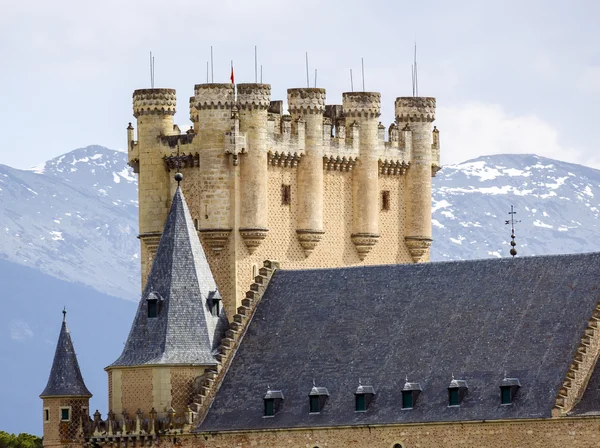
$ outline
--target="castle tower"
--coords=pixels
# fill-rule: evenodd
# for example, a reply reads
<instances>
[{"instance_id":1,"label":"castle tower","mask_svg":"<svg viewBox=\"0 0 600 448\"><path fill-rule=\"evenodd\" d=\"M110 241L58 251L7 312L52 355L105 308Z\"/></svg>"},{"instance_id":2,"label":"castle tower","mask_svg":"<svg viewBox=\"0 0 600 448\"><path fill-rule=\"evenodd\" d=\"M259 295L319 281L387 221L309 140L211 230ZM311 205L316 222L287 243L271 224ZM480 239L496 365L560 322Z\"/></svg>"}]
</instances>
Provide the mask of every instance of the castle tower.
<instances>
[{"instance_id":1,"label":"castle tower","mask_svg":"<svg viewBox=\"0 0 600 448\"><path fill-rule=\"evenodd\" d=\"M106 368L109 378L109 408L116 414L141 412L146 415L154 410L162 418L170 412L183 417L192 403L198 377L216 365L215 355L221 339L228 326L227 320L217 288L181 189L177 187L160 241L133 324L121 356L112 364Z\"/></svg>"},{"instance_id":2,"label":"castle tower","mask_svg":"<svg viewBox=\"0 0 600 448\"><path fill-rule=\"evenodd\" d=\"M58 447L83 442L83 427L89 420L89 399L93 396L84 383L69 331L66 322L66 311L63 311L63 320L47 385L39 397L43 400L43 447Z\"/></svg>"},{"instance_id":3,"label":"castle tower","mask_svg":"<svg viewBox=\"0 0 600 448\"><path fill-rule=\"evenodd\" d=\"M133 92L133 115L137 119L138 137L137 144L130 140L133 136L133 130L128 128L128 146L130 164L134 158L137 165L139 197L139 218L141 250L142 273L148 272L152 257L156 251L162 230L167 214L170 196L170 180L167 172L164 168L163 155L161 147L161 137L173 134L173 117L176 111L176 93L174 89L141 89Z\"/></svg>"},{"instance_id":4,"label":"castle tower","mask_svg":"<svg viewBox=\"0 0 600 448\"><path fill-rule=\"evenodd\" d=\"M288 89L288 106L293 120L305 120L305 151L298 166L297 171L298 204L297 212L298 216L296 233L304 252L307 257L312 253L323 236L323 207L324 185L323 160L323 115L325 108L325 89L315 88Z\"/></svg>"},{"instance_id":5,"label":"castle tower","mask_svg":"<svg viewBox=\"0 0 600 448\"><path fill-rule=\"evenodd\" d=\"M379 144L378 131L378 118L380 114L380 93L374 92L344 92L343 97L343 110L347 126L354 124L358 125L359 153L358 161L353 174L353 230L351 238L357 249L360 259L364 259L379 239L379 159L378 150Z\"/></svg>"},{"instance_id":6,"label":"castle tower","mask_svg":"<svg viewBox=\"0 0 600 448\"><path fill-rule=\"evenodd\" d=\"M252 84L238 84L238 104L240 120L240 131L246 135L247 147L240 164L240 226L239 231L251 255L266 237L268 230L268 169L267 158L267 111L270 105L271 88L269 84Z\"/></svg>"},{"instance_id":7,"label":"castle tower","mask_svg":"<svg viewBox=\"0 0 600 448\"><path fill-rule=\"evenodd\" d=\"M407 138L412 138L412 159L410 168L407 175L407 227L405 240L414 262L429 261L429 251L432 241L431 214L432 196L432 184L431 179L433 170L439 165L439 150L437 130L432 131L432 124L435 119L436 99L428 97L398 97L395 103L395 111L396 119L400 127L406 131ZM437 151L435 158L432 153L433 149ZM434 134L437 139L434 143Z\"/></svg>"}]
</instances>

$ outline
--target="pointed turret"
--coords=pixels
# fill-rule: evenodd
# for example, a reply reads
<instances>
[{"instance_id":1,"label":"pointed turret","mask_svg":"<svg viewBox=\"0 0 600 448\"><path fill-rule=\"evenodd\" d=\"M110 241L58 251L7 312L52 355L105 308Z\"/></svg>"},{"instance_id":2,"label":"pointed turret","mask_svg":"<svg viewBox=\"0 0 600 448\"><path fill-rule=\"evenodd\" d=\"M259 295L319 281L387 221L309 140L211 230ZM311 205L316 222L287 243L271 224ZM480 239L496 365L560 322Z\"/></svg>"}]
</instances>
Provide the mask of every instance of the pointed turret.
<instances>
[{"instance_id":1,"label":"pointed turret","mask_svg":"<svg viewBox=\"0 0 600 448\"><path fill-rule=\"evenodd\" d=\"M57 447L69 444L78 444L83 442L83 428L89 419L89 400L92 395L84 383L69 331L66 322L66 310L63 310L63 321L48 382L40 396L43 400L44 437L43 442L44 447Z\"/></svg>"},{"instance_id":2,"label":"pointed turret","mask_svg":"<svg viewBox=\"0 0 600 448\"><path fill-rule=\"evenodd\" d=\"M112 392L109 405L114 412L139 408L144 412L149 412L153 408L160 414L167 412L172 406L180 416L185 412L195 391L197 379L207 369L214 369L218 347L228 324L216 285L183 194L179 186L176 190L157 251L127 340L121 356L107 368ZM140 383L147 384L152 393L141 397L137 392ZM178 183L183 179L179 172L175 177Z\"/></svg>"},{"instance_id":3,"label":"pointed turret","mask_svg":"<svg viewBox=\"0 0 600 448\"><path fill-rule=\"evenodd\" d=\"M41 393L40 398L60 396L61 397L66 396L91 397L92 395L84 383L76 355L66 321L66 309L63 312L63 321L48 382L43 392Z\"/></svg>"}]
</instances>

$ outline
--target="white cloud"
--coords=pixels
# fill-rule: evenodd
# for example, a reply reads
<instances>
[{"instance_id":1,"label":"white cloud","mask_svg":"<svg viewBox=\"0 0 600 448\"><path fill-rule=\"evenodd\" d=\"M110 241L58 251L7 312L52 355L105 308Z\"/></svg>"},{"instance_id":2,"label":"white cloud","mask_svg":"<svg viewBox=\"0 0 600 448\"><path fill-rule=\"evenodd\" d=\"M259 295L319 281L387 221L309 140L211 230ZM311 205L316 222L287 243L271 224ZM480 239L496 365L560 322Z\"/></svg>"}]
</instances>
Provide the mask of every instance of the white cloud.
<instances>
[{"instance_id":1,"label":"white cloud","mask_svg":"<svg viewBox=\"0 0 600 448\"><path fill-rule=\"evenodd\" d=\"M34 334L30 327L25 321L21 320L12 320L9 325L10 338L15 341L23 341L32 338Z\"/></svg>"},{"instance_id":2,"label":"white cloud","mask_svg":"<svg viewBox=\"0 0 600 448\"><path fill-rule=\"evenodd\" d=\"M501 154L534 154L545 157L593 166L600 166L600 159L587 157L581 150L564 145L560 140L558 132L547 122L534 115L511 115L497 104L470 103L452 107L440 107L436 115L436 123L444 124L440 132L442 164L457 163L484 155Z\"/></svg>"}]
</instances>

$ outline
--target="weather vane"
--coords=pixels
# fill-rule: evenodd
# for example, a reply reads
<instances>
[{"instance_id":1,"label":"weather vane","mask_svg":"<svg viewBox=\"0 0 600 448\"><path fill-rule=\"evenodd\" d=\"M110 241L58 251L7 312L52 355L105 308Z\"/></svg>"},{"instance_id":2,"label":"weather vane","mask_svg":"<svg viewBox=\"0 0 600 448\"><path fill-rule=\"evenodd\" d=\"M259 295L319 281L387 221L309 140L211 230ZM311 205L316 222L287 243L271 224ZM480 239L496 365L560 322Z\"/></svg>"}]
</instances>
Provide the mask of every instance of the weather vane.
<instances>
[{"instance_id":1,"label":"weather vane","mask_svg":"<svg viewBox=\"0 0 600 448\"><path fill-rule=\"evenodd\" d=\"M516 237L515 233L514 224L522 221L516 221L514 220L514 216L516 213L513 206L511 204L511 211L509 212L510 218L510 220L505 220L505 225L511 225L511 240L510 245L512 246L510 250L510 254L511 254L513 258L517 255L517 251L515 248L516 244L515 239Z\"/></svg>"}]
</instances>

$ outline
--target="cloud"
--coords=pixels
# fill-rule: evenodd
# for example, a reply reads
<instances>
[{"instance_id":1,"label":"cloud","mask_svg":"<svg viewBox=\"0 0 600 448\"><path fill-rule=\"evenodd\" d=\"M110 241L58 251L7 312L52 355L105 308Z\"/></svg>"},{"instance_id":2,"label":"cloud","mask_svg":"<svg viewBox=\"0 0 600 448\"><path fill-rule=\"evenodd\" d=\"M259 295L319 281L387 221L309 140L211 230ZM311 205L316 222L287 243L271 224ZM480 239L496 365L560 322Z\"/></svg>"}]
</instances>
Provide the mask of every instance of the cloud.
<instances>
[{"instance_id":1,"label":"cloud","mask_svg":"<svg viewBox=\"0 0 600 448\"><path fill-rule=\"evenodd\" d=\"M558 131L549 123L534 115L511 115L498 104L470 103L452 107L439 107L435 121L440 125L441 155L443 165L457 163L484 155L499 154L532 154L569 162L587 164L591 166L600 166L600 160L587 157L581 149L569 147L561 142Z\"/></svg>"},{"instance_id":2,"label":"cloud","mask_svg":"<svg viewBox=\"0 0 600 448\"><path fill-rule=\"evenodd\" d=\"M34 334L28 324L22 320L12 320L9 325L10 338L15 341L23 341L32 338Z\"/></svg>"}]
</instances>

